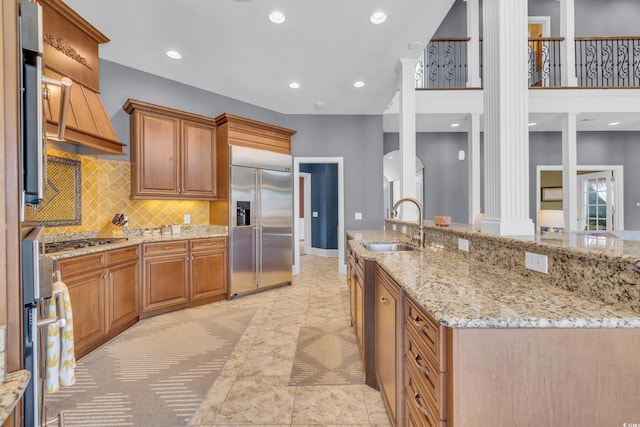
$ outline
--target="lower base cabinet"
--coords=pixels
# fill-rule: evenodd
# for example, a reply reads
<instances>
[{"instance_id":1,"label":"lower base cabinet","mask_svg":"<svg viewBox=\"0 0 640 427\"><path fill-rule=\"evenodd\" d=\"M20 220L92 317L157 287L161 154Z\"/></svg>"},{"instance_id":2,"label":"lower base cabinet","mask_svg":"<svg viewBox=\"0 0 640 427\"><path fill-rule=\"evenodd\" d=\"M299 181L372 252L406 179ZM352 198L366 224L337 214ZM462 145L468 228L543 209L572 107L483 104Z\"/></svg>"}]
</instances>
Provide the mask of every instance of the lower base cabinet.
<instances>
[{"instance_id":1,"label":"lower base cabinet","mask_svg":"<svg viewBox=\"0 0 640 427\"><path fill-rule=\"evenodd\" d=\"M80 256L57 261L55 268L61 272L61 278L68 287L73 311L74 333L74 345L76 357L80 358L138 321L139 267L139 246L134 246L93 254Z\"/></svg>"},{"instance_id":2,"label":"lower base cabinet","mask_svg":"<svg viewBox=\"0 0 640 427\"><path fill-rule=\"evenodd\" d=\"M402 356L401 352L402 342L401 290L397 283L380 267L376 265L375 272L375 363L377 378L377 383L382 395L392 426L402 425L404 409L401 404L402 392Z\"/></svg>"},{"instance_id":3,"label":"lower base cabinet","mask_svg":"<svg viewBox=\"0 0 640 427\"><path fill-rule=\"evenodd\" d=\"M226 299L228 291L228 254L226 237L219 237L165 242L143 243L143 276L141 318L147 317L209 302Z\"/></svg>"}]
</instances>

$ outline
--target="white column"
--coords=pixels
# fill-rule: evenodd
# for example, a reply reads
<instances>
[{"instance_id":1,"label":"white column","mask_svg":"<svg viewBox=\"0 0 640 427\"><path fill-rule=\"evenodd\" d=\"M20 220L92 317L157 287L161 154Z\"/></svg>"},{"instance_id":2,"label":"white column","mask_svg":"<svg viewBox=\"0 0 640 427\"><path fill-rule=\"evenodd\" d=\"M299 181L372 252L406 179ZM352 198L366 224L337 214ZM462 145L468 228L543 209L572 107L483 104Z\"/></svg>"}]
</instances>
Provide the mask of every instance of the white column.
<instances>
[{"instance_id":1,"label":"white column","mask_svg":"<svg viewBox=\"0 0 640 427\"><path fill-rule=\"evenodd\" d=\"M485 149L486 160L485 181L485 204L486 216L482 224L482 230L492 234L526 236L535 234L534 223L529 217L529 171L528 98L528 63L527 0L483 0L484 41L484 77Z\"/></svg>"},{"instance_id":2,"label":"white column","mask_svg":"<svg viewBox=\"0 0 640 427\"><path fill-rule=\"evenodd\" d=\"M562 157L563 201L563 208L565 216L565 230L570 231L575 231L579 229L578 218L578 199L577 176L577 115L574 113L568 113L562 115Z\"/></svg>"},{"instance_id":3,"label":"white column","mask_svg":"<svg viewBox=\"0 0 640 427\"><path fill-rule=\"evenodd\" d=\"M480 55L479 32L479 0L465 0L467 3L467 37L469 37L467 53L467 66L468 79L466 83L467 87L481 87L482 85L480 73Z\"/></svg>"},{"instance_id":4,"label":"white column","mask_svg":"<svg viewBox=\"0 0 640 427\"><path fill-rule=\"evenodd\" d=\"M480 183L481 179L480 166L480 114L473 112L470 116L470 128L468 134L468 146L467 150L468 166L468 186L469 192L468 196L469 212L469 224L473 224L476 216L480 211L481 200L480 195Z\"/></svg>"},{"instance_id":5,"label":"white column","mask_svg":"<svg viewBox=\"0 0 640 427\"><path fill-rule=\"evenodd\" d=\"M561 73L561 82L562 86L577 86L577 79L575 71L575 17L574 0L560 0L560 36L565 38L561 45L561 62L562 66Z\"/></svg>"},{"instance_id":6,"label":"white column","mask_svg":"<svg viewBox=\"0 0 640 427\"><path fill-rule=\"evenodd\" d=\"M400 127L399 138L400 151L402 159L401 197L416 198L416 111L415 88L415 69L418 59L412 58L399 60L397 68L400 72L400 88L399 97L400 101L399 112ZM408 221L415 221L418 217L418 212L413 204L404 203L401 208L399 217L403 220Z\"/></svg>"}]
</instances>

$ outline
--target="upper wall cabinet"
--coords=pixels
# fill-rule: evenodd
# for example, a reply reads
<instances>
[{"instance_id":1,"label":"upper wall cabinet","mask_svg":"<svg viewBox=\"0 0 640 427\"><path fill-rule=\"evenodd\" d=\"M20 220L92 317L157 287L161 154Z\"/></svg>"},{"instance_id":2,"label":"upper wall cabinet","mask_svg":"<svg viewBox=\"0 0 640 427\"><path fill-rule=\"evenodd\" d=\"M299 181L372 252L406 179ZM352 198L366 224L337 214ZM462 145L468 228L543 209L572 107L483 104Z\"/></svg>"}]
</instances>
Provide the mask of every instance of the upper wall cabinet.
<instances>
[{"instance_id":1,"label":"upper wall cabinet","mask_svg":"<svg viewBox=\"0 0 640 427\"><path fill-rule=\"evenodd\" d=\"M215 200L218 196L216 157L217 153L215 120L210 118L129 99L122 108L130 115L132 178L131 187L132 199L170 199Z\"/></svg>"}]
</instances>

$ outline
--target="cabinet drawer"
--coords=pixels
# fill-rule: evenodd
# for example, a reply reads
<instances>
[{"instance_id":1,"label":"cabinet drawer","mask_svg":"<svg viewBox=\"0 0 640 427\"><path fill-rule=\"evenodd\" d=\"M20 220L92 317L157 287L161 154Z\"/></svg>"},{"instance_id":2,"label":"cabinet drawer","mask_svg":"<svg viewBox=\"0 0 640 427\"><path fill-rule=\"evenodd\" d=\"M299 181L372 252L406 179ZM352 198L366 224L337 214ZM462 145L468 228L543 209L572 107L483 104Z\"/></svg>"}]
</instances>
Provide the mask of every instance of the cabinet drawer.
<instances>
[{"instance_id":1,"label":"cabinet drawer","mask_svg":"<svg viewBox=\"0 0 640 427\"><path fill-rule=\"evenodd\" d=\"M67 280L68 278L96 270L100 270L104 269L105 252L79 256L56 261L56 269L60 270L63 280Z\"/></svg>"},{"instance_id":2,"label":"cabinet drawer","mask_svg":"<svg viewBox=\"0 0 640 427\"><path fill-rule=\"evenodd\" d=\"M128 247L108 251L106 255L106 264L110 266L113 265L127 262L136 261L137 263L139 256L139 245Z\"/></svg>"},{"instance_id":3,"label":"cabinet drawer","mask_svg":"<svg viewBox=\"0 0 640 427\"><path fill-rule=\"evenodd\" d=\"M414 332L416 337L430 354L438 365L441 372L446 372L446 356L444 351L445 329L435 321L419 307L413 300L408 297L405 300L405 321L406 327Z\"/></svg>"},{"instance_id":4,"label":"cabinet drawer","mask_svg":"<svg viewBox=\"0 0 640 427\"><path fill-rule=\"evenodd\" d=\"M425 350L420 344L413 331L407 328L405 331L405 366L407 371L407 375L411 375L414 380L414 385L421 394L428 395L434 403L440 414L446 414L446 397L444 392L446 387L446 373L442 372L431 357L427 356Z\"/></svg>"},{"instance_id":5,"label":"cabinet drawer","mask_svg":"<svg viewBox=\"0 0 640 427\"><path fill-rule=\"evenodd\" d=\"M143 254L145 257L154 256L161 256L165 254L171 254L183 252L188 252L189 246L189 240L181 240L179 241L160 242L152 243L147 243L143 245Z\"/></svg>"},{"instance_id":6,"label":"cabinet drawer","mask_svg":"<svg viewBox=\"0 0 640 427\"><path fill-rule=\"evenodd\" d=\"M195 239L190 241L190 246L192 251L199 251L215 249L227 249L227 241L226 237L219 237L217 238L211 238Z\"/></svg>"},{"instance_id":7,"label":"cabinet drawer","mask_svg":"<svg viewBox=\"0 0 640 427\"><path fill-rule=\"evenodd\" d=\"M446 422L440 420L439 414L429 396L424 394L415 386L415 382L411 375L406 375L405 396L405 403L407 423L417 427L442 427L446 426Z\"/></svg>"}]
</instances>

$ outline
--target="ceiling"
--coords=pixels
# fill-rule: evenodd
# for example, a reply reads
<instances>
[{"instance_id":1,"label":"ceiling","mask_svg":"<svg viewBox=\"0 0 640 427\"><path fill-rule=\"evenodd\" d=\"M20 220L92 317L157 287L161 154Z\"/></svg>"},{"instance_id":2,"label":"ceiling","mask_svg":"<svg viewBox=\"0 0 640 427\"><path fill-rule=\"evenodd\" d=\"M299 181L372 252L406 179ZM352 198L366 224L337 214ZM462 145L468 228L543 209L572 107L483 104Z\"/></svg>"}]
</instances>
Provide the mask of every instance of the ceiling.
<instances>
[{"instance_id":1,"label":"ceiling","mask_svg":"<svg viewBox=\"0 0 640 427\"><path fill-rule=\"evenodd\" d=\"M421 48L411 49L408 44L418 40L424 48L455 0L153 0L64 0L67 4L112 41L100 46L101 58L285 114L382 114L396 91L398 78L395 69L399 59L417 57ZM369 22L370 15L380 9L389 17L383 24L375 25ZM268 14L276 10L285 13L286 21L278 25L269 22ZM177 50L183 55L181 60L169 59L165 53L169 50ZM301 85L298 89L290 89L288 84L295 81ZM365 82L365 87L356 88L352 85L357 81Z\"/></svg>"}]
</instances>

